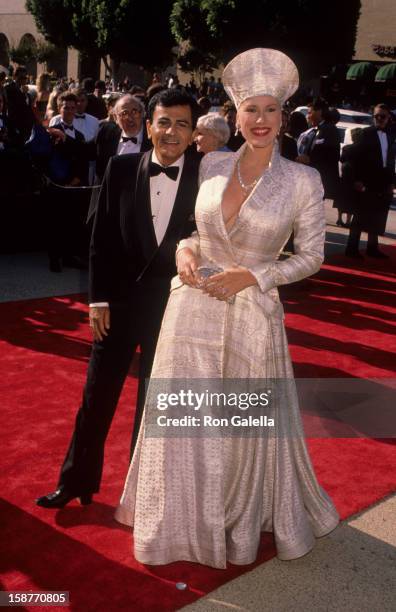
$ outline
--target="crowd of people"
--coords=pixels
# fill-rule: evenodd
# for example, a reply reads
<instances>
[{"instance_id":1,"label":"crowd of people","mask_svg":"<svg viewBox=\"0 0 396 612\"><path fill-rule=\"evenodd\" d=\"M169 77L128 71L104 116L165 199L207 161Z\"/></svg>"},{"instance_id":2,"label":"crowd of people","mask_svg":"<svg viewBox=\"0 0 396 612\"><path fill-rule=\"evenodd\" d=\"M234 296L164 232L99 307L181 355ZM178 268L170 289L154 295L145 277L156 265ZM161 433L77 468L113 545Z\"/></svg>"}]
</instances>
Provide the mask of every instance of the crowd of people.
<instances>
[{"instance_id":1,"label":"crowd of people","mask_svg":"<svg viewBox=\"0 0 396 612\"><path fill-rule=\"evenodd\" d=\"M85 226L85 216L92 218L100 186L109 160L112 156L148 150L152 144L147 137L145 121L148 103L153 96L166 88L184 91L197 101L201 114L194 135L195 146L201 155L216 151L236 151L245 141L236 127L236 108L226 93L221 79L211 76L198 85L193 78L183 87L175 75L162 76L155 72L147 90L132 84L128 77L116 84L113 79L97 80L86 78L79 82L73 79L62 78L55 80L47 73L40 74L33 88L25 67L17 66L12 77L0 73L0 170L3 193L11 195L20 184L19 175L31 178L24 183L33 189L39 174L42 197L45 203L50 270L60 273L63 265L84 267L90 228ZM369 232L367 254L374 257L386 257L378 248L378 235L384 234L393 186L396 123L394 115L385 104L377 104L373 109L373 128L352 130L352 143L342 147L337 124L340 114L322 98L314 98L308 104L308 115L293 109L293 99L285 103L282 113L282 125L278 136L281 154L288 159L314 167L320 172L327 198L333 200L333 206L338 209L337 225L351 228L345 255L355 258L364 257L358 249L361 231Z\"/></svg>"}]
</instances>

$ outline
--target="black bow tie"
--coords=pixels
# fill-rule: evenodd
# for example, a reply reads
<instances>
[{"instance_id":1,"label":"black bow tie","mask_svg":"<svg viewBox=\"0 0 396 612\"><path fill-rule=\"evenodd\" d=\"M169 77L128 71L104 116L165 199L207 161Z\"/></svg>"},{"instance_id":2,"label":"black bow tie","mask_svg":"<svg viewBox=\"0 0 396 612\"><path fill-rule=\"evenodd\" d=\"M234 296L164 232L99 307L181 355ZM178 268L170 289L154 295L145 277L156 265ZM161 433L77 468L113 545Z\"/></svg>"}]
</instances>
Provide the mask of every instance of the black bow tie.
<instances>
[{"instance_id":1,"label":"black bow tie","mask_svg":"<svg viewBox=\"0 0 396 612\"><path fill-rule=\"evenodd\" d=\"M123 141L121 142L126 142L130 141L136 144L137 144L137 139L136 137L132 137L122 136L121 140Z\"/></svg>"},{"instance_id":2,"label":"black bow tie","mask_svg":"<svg viewBox=\"0 0 396 612\"><path fill-rule=\"evenodd\" d=\"M75 131L74 130L74 126L65 124L66 123L62 122L62 125L65 130Z\"/></svg>"},{"instance_id":3,"label":"black bow tie","mask_svg":"<svg viewBox=\"0 0 396 612\"><path fill-rule=\"evenodd\" d=\"M81 119L85 119L86 115L84 114L76 114L75 117Z\"/></svg>"},{"instance_id":4,"label":"black bow tie","mask_svg":"<svg viewBox=\"0 0 396 612\"><path fill-rule=\"evenodd\" d=\"M378 128L380 127L376 128L378 132L381 132L386 133L386 129L382 128Z\"/></svg>"},{"instance_id":5,"label":"black bow tie","mask_svg":"<svg viewBox=\"0 0 396 612\"><path fill-rule=\"evenodd\" d=\"M151 162L150 165L150 176L156 176L163 172L164 173L171 179L175 181L177 180L179 169L179 167L175 166L164 167L160 165L153 162Z\"/></svg>"}]
</instances>

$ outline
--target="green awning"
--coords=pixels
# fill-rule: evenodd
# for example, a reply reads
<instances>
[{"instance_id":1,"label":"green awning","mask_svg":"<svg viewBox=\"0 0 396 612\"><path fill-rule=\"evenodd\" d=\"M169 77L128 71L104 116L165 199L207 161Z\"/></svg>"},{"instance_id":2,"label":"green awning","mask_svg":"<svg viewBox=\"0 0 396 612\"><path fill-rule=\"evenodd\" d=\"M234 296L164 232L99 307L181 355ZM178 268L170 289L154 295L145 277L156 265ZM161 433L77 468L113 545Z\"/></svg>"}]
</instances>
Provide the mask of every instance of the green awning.
<instances>
[{"instance_id":1,"label":"green awning","mask_svg":"<svg viewBox=\"0 0 396 612\"><path fill-rule=\"evenodd\" d=\"M370 62L357 62L359 63L352 64L349 68L346 75L346 79L349 80L366 79L370 79L374 77L376 70L375 66Z\"/></svg>"},{"instance_id":2,"label":"green awning","mask_svg":"<svg viewBox=\"0 0 396 612\"><path fill-rule=\"evenodd\" d=\"M375 77L375 81L380 82L392 81L396 81L396 63L390 63L381 67L377 72Z\"/></svg>"}]
</instances>

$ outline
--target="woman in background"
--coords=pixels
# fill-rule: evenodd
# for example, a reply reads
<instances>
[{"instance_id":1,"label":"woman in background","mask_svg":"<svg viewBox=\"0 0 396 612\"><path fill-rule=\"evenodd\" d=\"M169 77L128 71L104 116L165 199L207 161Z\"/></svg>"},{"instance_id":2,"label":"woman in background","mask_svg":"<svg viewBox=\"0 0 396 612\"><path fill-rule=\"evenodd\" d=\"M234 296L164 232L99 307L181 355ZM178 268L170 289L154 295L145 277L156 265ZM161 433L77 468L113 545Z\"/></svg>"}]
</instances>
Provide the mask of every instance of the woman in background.
<instances>
[{"instance_id":1,"label":"woman in background","mask_svg":"<svg viewBox=\"0 0 396 612\"><path fill-rule=\"evenodd\" d=\"M209 113L200 117L199 117L194 135L194 140L197 147L197 152L205 154L215 151L232 151L226 145L230 137L230 129L225 119L217 113Z\"/></svg>"}]
</instances>

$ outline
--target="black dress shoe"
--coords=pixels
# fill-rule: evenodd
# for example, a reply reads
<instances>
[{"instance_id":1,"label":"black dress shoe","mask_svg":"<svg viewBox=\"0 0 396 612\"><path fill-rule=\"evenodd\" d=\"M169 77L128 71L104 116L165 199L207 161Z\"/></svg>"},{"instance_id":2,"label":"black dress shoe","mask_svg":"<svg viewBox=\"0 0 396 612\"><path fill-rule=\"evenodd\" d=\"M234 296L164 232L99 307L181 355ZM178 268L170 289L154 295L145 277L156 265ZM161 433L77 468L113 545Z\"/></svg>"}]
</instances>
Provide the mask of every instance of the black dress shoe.
<instances>
[{"instance_id":1,"label":"black dress shoe","mask_svg":"<svg viewBox=\"0 0 396 612\"><path fill-rule=\"evenodd\" d=\"M367 256L380 259L389 259L389 255L388 255L384 253L378 249L373 249L375 250L367 250L366 252Z\"/></svg>"},{"instance_id":2,"label":"black dress shoe","mask_svg":"<svg viewBox=\"0 0 396 612\"><path fill-rule=\"evenodd\" d=\"M82 494L80 495L71 493L62 487L53 492L48 494L40 497L36 499L36 504L41 507L48 508L62 508L66 505L72 500L78 497L80 500L81 505L88 505L92 503L92 494Z\"/></svg>"}]
</instances>

